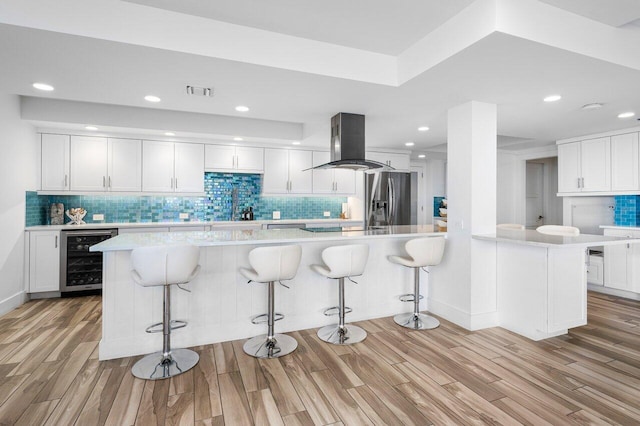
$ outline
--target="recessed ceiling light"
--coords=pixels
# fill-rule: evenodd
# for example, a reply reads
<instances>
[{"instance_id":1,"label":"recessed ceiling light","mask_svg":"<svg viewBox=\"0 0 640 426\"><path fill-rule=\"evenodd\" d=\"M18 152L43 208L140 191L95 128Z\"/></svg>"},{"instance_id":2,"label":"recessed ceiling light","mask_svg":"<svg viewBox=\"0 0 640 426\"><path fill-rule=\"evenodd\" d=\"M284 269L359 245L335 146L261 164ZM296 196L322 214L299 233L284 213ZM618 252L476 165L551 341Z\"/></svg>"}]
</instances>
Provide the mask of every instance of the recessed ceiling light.
<instances>
[{"instance_id":1,"label":"recessed ceiling light","mask_svg":"<svg viewBox=\"0 0 640 426\"><path fill-rule=\"evenodd\" d=\"M165 132L164 134L167 136L175 136L175 133L173 132Z\"/></svg>"},{"instance_id":2,"label":"recessed ceiling light","mask_svg":"<svg viewBox=\"0 0 640 426\"><path fill-rule=\"evenodd\" d=\"M603 104L601 103L590 103L582 106L581 109L584 110L598 109L603 107Z\"/></svg>"},{"instance_id":3,"label":"recessed ceiling light","mask_svg":"<svg viewBox=\"0 0 640 426\"><path fill-rule=\"evenodd\" d=\"M418 155L418 158L424 158L427 156L425 154L422 154Z\"/></svg>"},{"instance_id":4,"label":"recessed ceiling light","mask_svg":"<svg viewBox=\"0 0 640 426\"><path fill-rule=\"evenodd\" d=\"M425 132L429 130L429 127L425 126L421 126L420 128L419 126L417 130L421 132Z\"/></svg>"},{"instance_id":5,"label":"recessed ceiling light","mask_svg":"<svg viewBox=\"0 0 640 426\"><path fill-rule=\"evenodd\" d=\"M625 118L629 118L635 116L635 113L633 112L625 112L618 115L618 118L624 119Z\"/></svg>"},{"instance_id":6,"label":"recessed ceiling light","mask_svg":"<svg viewBox=\"0 0 640 426\"><path fill-rule=\"evenodd\" d=\"M414 142L406 142L405 145L406 146L410 147L415 145Z\"/></svg>"},{"instance_id":7,"label":"recessed ceiling light","mask_svg":"<svg viewBox=\"0 0 640 426\"><path fill-rule=\"evenodd\" d=\"M85 127L86 130L95 131L99 129L95 126L87 125L89 126L85 126Z\"/></svg>"},{"instance_id":8,"label":"recessed ceiling light","mask_svg":"<svg viewBox=\"0 0 640 426\"><path fill-rule=\"evenodd\" d=\"M548 96L543 99L545 103L546 102L554 102L560 100L562 97L559 95L551 95L549 96Z\"/></svg>"},{"instance_id":9,"label":"recessed ceiling light","mask_svg":"<svg viewBox=\"0 0 640 426\"><path fill-rule=\"evenodd\" d=\"M156 103L161 101L162 100L158 97L153 95L148 95L143 98L146 100L146 101Z\"/></svg>"},{"instance_id":10,"label":"recessed ceiling light","mask_svg":"<svg viewBox=\"0 0 640 426\"><path fill-rule=\"evenodd\" d=\"M293 143L292 141L292 145L299 145L302 143L298 141L294 141Z\"/></svg>"},{"instance_id":11,"label":"recessed ceiling light","mask_svg":"<svg viewBox=\"0 0 640 426\"><path fill-rule=\"evenodd\" d=\"M54 89L54 87L50 85L49 84L36 82L32 86L36 89L44 91L53 91Z\"/></svg>"},{"instance_id":12,"label":"recessed ceiling light","mask_svg":"<svg viewBox=\"0 0 640 426\"><path fill-rule=\"evenodd\" d=\"M243 141L243 138L239 137L234 137L233 140L236 141Z\"/></svg>"},{"instance_id":13,"label":"recessed ceiling light","mask_svg":"<svg viewBox=\"0 0 640 426\"><path fill-rule=\"evenodd\" d=\"M249 108L246 106L239 105L241 106L235 106L235 110L239 112L245 112L249 111Z\"/></svg>"}]
</instances>

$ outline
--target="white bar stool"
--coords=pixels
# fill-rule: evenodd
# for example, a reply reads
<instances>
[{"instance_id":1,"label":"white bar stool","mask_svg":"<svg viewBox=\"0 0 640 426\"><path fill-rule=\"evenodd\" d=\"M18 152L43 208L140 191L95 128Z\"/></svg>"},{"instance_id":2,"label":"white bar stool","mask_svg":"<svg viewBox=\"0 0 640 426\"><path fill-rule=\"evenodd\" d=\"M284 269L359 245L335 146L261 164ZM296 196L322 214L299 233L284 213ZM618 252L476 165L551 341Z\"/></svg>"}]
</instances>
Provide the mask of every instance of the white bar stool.
<instances>
[{"instance_id":1,"label":"white bar stool","mask_svg":"<svg viewBox=\"0 0 640 426\"><path fill-rule=\"evenodd\" d=\"M322 253L322 260L327 265L310 265L314 271L328 278L338 279L339 289L338 288L339 305L325 310L324 314L328 316L338 314L340 323L323 327L317 332L318 337L326 342L338 345L344 345L357 343L363 341L367 335L365 330L357 326L345 324L345 314L351 312L351 308L345 307L344 294L344 279L348 278L352 283L351 277L362 275L368 258L369 248L368 244L352 244L354 245L335 246L324 249Z\"/></svg>"},{"instance_id":2,"label":"white bar stool","mask_svg":"<svg viewBox=\"0 0 640 426\"><path fill-rule=\"evenodd\" d=\"M252 269L240 268L239 272L251 281L268 283L268 313L257 316L252 319L252 323L257 324L266 322L268 326L268 331L266 335L257 336L248 340L243 346L244 353L257 358L277 358L293 352L297 347L298 343L294 338L283 334L274 334L274 322L284 318L284 314L276 313L274 307L275 298L274 291L275 280L285 287L280 281L294 279L301 259L301 245L286 245L254 248L249 254L249 262Z\"/></svg>"},{"instance_id":3,"label":"white bar stool","mask_svg":"<svg viewBox=\"0 0 640 426\"><path fill-rule=\"evenodd\" d=\"M194 367L199 362L199 355L194 351L187 349L172 349L170 339L172 330L185 327L188 322L176 320L171 320L171 285L178 285L185 284L192 280L198 273L200 269L199 261L200 251L197 246L166 246L137 248L132 251L131 256L133 280L139 285L146 287L164 286L163 307L163 321L152 325L145 329L147 333L163 332L163 351L147 355L136 363L132 368L132 374L137 378L152 380L169 378L183 373Z\"/></svg>"},{"instance_id":4,"label":"white bar stool","mask_svg":"<svg viewBox=\"0 0 640 426\"><path fill-rule=\"evenodd\" d=\"M405 249L409 256L405 257L393 255L388 256L389 261L407 267L414 268L414 293L399 296L401 301L414 303L414 310L410 313L399 314L394 317L394 321L398 324L404 327L416 330L425 329L432 329L437 327L441 324L436 318L419 312L419 301L424 297L420 295L420 269L424 269L428 273L427 267L437 265L441 262L443 255L446 241L444 237L428 237L409 240L405 245Z\"/></svg>"}]
</instances>

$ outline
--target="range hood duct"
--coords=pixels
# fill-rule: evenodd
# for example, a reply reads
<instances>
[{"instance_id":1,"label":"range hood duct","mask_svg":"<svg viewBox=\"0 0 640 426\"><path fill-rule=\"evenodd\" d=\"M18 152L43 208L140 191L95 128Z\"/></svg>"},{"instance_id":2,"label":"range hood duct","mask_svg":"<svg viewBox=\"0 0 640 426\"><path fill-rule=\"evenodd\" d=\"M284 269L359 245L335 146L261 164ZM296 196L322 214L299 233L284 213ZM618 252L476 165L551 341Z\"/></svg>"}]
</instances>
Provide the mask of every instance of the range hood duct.
<instances>
[{"instance_id":1,"label":"range hood duct","mask_svg":"<svg viewBox=\"0 0 640 426\"><path fill-rule=\"evenodd\" d=\"M330 162L313 168L314 169L341 169L364 170L395 170L391 167L379 162L365 159L365 115L346 113L339 113L331 118L331 125Z\"/></svg>"}]
</instances>

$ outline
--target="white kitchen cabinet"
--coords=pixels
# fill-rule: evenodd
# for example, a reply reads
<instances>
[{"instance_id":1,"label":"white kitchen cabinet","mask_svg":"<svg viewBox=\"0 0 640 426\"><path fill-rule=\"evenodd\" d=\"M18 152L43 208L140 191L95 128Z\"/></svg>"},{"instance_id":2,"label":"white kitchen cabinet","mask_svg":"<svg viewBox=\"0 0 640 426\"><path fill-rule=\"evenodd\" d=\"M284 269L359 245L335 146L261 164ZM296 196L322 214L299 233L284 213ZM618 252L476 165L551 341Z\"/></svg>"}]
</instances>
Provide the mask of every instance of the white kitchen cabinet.
<instances>
[{"instance_id":1,"label":"white kitchen cabinet","mask_svg":"<svg viewBox=\"0 0 640 426\"><path fill-rule=\"evenodd\" d=\"M108 162L107 185L107 190L115 192L140 192L142 189L142 140L116 139L110 138L108 141Z\"/></svg>"},{"instance_id":2,"label":"white kitchen cabinet","mask_svg":"<svg viewBox=\"0 0 640 426\"><path fill-rule=\"evenodd\" d=\"M69 135L41 134L41 190L64 191L69 190L69 180L70 166L69 161L70 139Z\"/></svg>"},{"instance_id":3,"label":"white kitchen cabinet","mask_svg":"<svg viewBox=\"0 0 640 426\"><path fill-rule=\"evenodd\" d=\"M558 191L567 193L584 192L602 192L611 191L611 137L605 137L558 145Z\"/></svg>"},{"instance_id":4,"label":"white kitchen cabinet","mask_svg":"<svg viewBox=\"0 0 640 426\"><path fill-rule=\"evenodd\" d=\"M60 291L60 250L59 231L33 231L28 232L29 244L29 272L28 287L30 293L55 291L56 292Z\"/></svg>"},{"instance_id":5,"label":"white kitchen cabinet","mask_svg":"<svg viewBox=\"0 0 640 426\"><path fill-rule=\"evenodd\" d=\"M264 149L253 147L243 147L216 145L205 145L205 170L210 171L235 172L238 173L264 173Z\"/></svg>"},{"instance_id":6,"label":"white kitchen cabinet","mask_svg":"<svg viewBox=\"0 0 640 426\"><path fill-rule=\"evenodd\" d=\"M323 169L319 170L313 170L313 194L351 194L355 193L355 171L342 169ZM313 151L313 167L330 162L330 152Z\"/></svg>"},{"instance_id":7,"label":"white kitchen cabinet","mask_svg":"<svg viewBox=\"0 0 640 426\"><path fill-rule=\"evenodd\" d=\"M142 165L142 190L146 192L166 192L197 193L204 192L204 146L200 144L181 143L150 141L144 140L143 144Z\"/></svg>"},{"instance_id":8,"label":"white kitchen cabinet","mask_svg":"<svg viewBox=\"0 0 640 426\"><path fill-rule=\"evenodd\" d=\"M604 246L604 269L605 275L604 286L609 288L640 293L640 244L632 244ZM640 231L635 230L615 229L604 229L604 235L632 238L640 238Z\"/></svg>"},{"instance_id":9,"label":"white kitchen cabinet","mask_svg":"<svg viewBox=\"0 0 640 426\"><path fill-rule=\"evenodd\" d=\"M366 159L376 161L387 165L397 170L402 171L406 171L410 170L410 155L406 154L389 152L371 151L366 152Z\"/></svg>"},{"instance_id":10,"label":"white kitchen cabinet","mask_svg":"<svg viewBox=\"0 0 640 426\"><path fill-rule=\"evenodd\" d=\"M73 191L106 191L107 187L108 164L108 142L107 138L98 137L72 136L70 143L70 161L71 165L70 170L71 181L70 188Z\"/></svg>"},{"instance_id":11,"label":"white kitchen cabinet","mask_svg":"<svg viewBox=\"0 0 640 426\"><path fill-rule=\"evenodd\" d=\"M640 189L639 168L639 148L638 133L627 133L629 134L616 135L611 137L611 191L631 191Z\"/></svg>"},{"instance_id":12,"label":"white kitchen cabinet","mask_svg":"<svg viewBox=\"0 0 640 426\"><path fill-rule=\"evenodd\" d=\"M312 174L311 170L305 170L311 168L313 164L312 151L280 149L271 149L267 148L264 153L265 163L263 185L263 193L268 194L312 194Z\"/></svg>"},{"instance_id":13,"label":"white kitchen cabinet","mask_svg":"<svg viewBox=\"0 0 640 426\"><path fill-rule=\"evenodd\" d=\"M603 286L604 284L604 268L603 257L601 256L590 255L588 259L587 270L587 283L589 284Z\"/></svg>"}]
</instances>

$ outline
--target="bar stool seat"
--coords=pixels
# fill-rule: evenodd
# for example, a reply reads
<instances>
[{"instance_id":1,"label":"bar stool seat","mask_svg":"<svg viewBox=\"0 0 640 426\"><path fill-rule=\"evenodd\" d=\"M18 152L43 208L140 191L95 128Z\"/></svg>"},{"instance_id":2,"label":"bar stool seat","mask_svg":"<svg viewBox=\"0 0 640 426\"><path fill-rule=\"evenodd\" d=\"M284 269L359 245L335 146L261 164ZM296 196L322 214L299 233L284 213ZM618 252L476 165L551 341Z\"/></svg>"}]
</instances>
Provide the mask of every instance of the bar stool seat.
<instances>
[{"instance_id":1,"label":"bar stool seat","mask_svg":"<svg viewBox=\"0 0 640 426\"><path fill-rule=\"evenodd\" d=\"M420 295L420 269L426 268L437 265L441 262L443 255L446 241L444 237L427 237L425 238L419 238L407 241L404 248L409 256L402 256L392 255L388 256L388 260L397 264L414 269L414 293L399 296L401 301L414 303L414 308L413 312L400 314L394 316L394 321L401 326L415 330L436 328L440 325L439 321L433 317L419 312L419 302L424 297ZM428 269L423 269L428 273Z\"/></svg>"},{"instance_id":2,"label":"bar stool seat","mask_svg":"<svg viewBox=\"0 0 640 426\"><path fill-rule=\"evenodd\" d=\"M565 236L576 236L580 235L580 229L576 227L571 226L551 225L543 225L536 228L537 232L548 235Z\"/></svg>"},{"instance_id":3,"label":"bar stool seat","mask_svg":"<svg viewBox=\"0 0 640 426\"><path fill-rule=\"evenodd\" d=\"M357 343L363 341L367 335L365 330L355 325L345 324L345 314L351 312L351 308L345 307L344 294L344 279L347 278L352 281L351 277L362 275L368 258L369 248L368 244L355 244L325 248L322 253L322 259L325 265L311 265L312 270L327 278L338 279L339 305L325 310L325 315L339 315L339 323L323 327L317 332L318 337L326 342L338 345L344 345Z\"/></svg>"},{"instance_id":4,"label":"bar stool seat","mask_svg":"<svg viewBox=\"0 0 640 426\"><path fill-rule=\"evenodd\" d=\"M198 273L200 269L199 260L200 252L198 247L190 245L184 246L170 246L146 247L134 249L131 254L132 269L132 276L136 284L146 287L164 286L163 301L163 321L152 325L145 329L147 333L163 332L163 351L147 355L133 365L131 372L134 376L143 379L152 380L169 378L183 373L194 367L199 362L199 355L194 351L187 349L172 349L170 339L171 331L186 326L188 322L171 319L171 286L185 284L191 281Z\"/></svg>"},{"instance_id":5,"label":"bar stool seat","mask_svg":"<svg viewBox=\"0 0 640 426\"><path fill-rule=\"evenodd\" d=\"M239 272L251 281L268 283L268 313L256 316L252 320L253 324L268 323L268 334L254 337L248 340L243 346L244 353L257 358L277 358L293 352L297 347L298 343L293 337L283 334L274 334L274 322L283 319L285 315L275 312L275 282L277 281L284 286L280 281L294 279L301 260L301 246L296 245L258 247L249 252L249 262L252 269L240 268Z\"/></svg>"}]
</instances>

